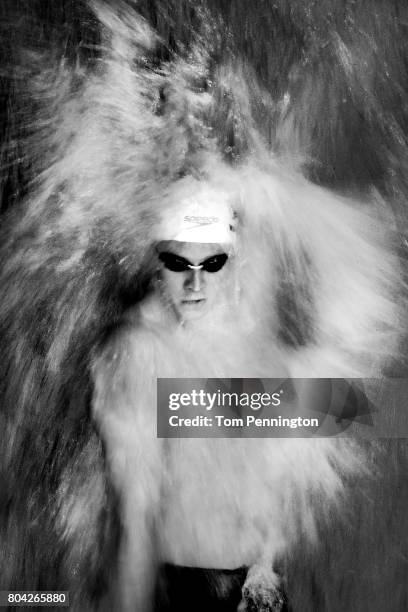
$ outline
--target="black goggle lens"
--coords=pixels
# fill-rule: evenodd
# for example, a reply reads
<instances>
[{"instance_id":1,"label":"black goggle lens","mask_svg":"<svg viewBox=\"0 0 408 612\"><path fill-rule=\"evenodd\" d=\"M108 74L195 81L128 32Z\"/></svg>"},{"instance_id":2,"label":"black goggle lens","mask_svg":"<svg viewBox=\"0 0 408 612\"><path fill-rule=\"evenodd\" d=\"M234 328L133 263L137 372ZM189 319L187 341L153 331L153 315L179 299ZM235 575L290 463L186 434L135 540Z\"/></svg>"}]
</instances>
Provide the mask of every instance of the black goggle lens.
<instances>
[{"instance_id":1,"label":"black goggle lens","mask_svg":"<svg viewBox=\"0 0 408 612\"><path fill-rule=\"evenodd\" d=\"M194 268L194 265L186 259L169 252L161 252L159 255L159 259L167 269L173 272L183 272ZM222 269L228 259L228 256L225 252L211 257L203 261L198 264L201 268L203 270L210 273L215 273Z\"/></svg>"},{"instance_id":2,"label":"black goggle lens","mask_svg":"<svg viewBox=\"0 0 408 612\"><path fill-rule=\"evenodd\" d=\"M212 273L217 272L223 268L226 263L228 259L228 255L224 253L216 255L207 259L200 264L206 272Z\"/></svg>"}]
</instances>

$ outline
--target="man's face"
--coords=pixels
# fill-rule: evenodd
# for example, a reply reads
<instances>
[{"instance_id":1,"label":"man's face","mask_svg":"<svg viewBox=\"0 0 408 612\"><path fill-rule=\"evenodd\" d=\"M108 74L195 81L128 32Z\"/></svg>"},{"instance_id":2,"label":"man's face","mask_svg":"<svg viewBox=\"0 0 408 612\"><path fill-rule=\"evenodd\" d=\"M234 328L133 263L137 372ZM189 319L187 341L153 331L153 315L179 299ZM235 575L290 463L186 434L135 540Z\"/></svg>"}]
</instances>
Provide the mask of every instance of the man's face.
<instances>
[{"instance_id":1,"label":"man's face","mask_svg":"<svg viewBox=\"0 0 408 612\"><path fill-rule=\"evenodd\" d=\"M164 294L180 320L187 321L198 319L226 302L228 295L230 283L228 282L230 263L223 247L218 244L167 241L159 244L158 251L161 262L161 277ZM197 267L191 269L188 264ZM197 269L202 263L204 267Z\"/></svg>"}]
</instances>

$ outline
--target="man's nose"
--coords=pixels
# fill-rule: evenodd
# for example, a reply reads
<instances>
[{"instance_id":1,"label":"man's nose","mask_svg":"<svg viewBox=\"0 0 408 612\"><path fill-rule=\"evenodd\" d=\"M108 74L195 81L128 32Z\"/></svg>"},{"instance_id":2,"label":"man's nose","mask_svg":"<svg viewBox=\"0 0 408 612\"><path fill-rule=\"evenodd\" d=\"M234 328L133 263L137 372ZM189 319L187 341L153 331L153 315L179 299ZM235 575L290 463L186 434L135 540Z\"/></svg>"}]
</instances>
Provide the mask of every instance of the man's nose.
<instances>
[{"instance_id":1,"label":"man's nose","mask_svg":"<svg viewBox=\"0 0 408 612\"><path fill-rule=\"evenodd\" d=\"M188 276L186 280L186 288L187 288L195 292L197 292L201 290L203 283L202 275L202 271L200 270L190 270Z\"/></svg>"}]
</instances>

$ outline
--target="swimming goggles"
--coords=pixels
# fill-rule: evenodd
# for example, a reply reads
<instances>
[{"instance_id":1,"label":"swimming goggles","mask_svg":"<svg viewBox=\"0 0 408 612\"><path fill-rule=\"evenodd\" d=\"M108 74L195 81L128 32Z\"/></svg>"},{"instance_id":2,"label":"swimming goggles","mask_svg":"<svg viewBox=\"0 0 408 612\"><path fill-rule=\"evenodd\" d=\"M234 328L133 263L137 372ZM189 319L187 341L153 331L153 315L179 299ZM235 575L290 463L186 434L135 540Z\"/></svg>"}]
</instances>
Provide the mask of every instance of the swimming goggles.
<instances>
[{"instance_id":1,"label":"swimming goggles","mask_svg":"<svg viewBox=\"0 0 408 612\"><path fill-rule=\"evenodd\" d=\"M190 261L182 257L169 252L160 252L159 257L160 261L164 264L165 268L173 272L183 272L189 270L203 270L210 273L215 273L222 269L228 259L228 255L225 253L218 254L204 260L197 265L193 265Z\"/></svg>"}]
</instances>

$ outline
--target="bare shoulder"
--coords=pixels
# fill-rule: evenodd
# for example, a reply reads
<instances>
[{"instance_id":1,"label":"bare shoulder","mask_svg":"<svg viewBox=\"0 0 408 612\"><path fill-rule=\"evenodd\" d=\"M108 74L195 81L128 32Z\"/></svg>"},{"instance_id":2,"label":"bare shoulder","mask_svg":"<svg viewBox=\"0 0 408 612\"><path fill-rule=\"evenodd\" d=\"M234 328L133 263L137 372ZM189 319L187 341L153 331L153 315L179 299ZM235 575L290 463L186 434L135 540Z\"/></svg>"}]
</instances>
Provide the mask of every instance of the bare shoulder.
<instances>
[{"instance_id":1,"label":"bare shoulder","mask_svg":"<svg viewBox=\"0 0 408 612\"><path fill-rule=\"evenodd\" d=\"M130 393L135 394L143 381L150 380L154 374L155 368L155 356L157 352L157 330L144 317L139 307L130 313L118 328L110 333L103 345L95 352L92 363L92 375L94 386L94 405L102 399L105 404L108 397L111 404L118 395L122 396Z\"/></svg>"}]
</instances>

